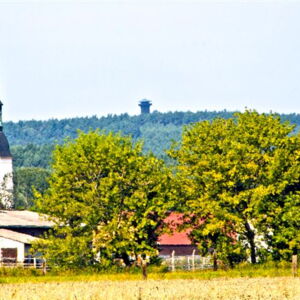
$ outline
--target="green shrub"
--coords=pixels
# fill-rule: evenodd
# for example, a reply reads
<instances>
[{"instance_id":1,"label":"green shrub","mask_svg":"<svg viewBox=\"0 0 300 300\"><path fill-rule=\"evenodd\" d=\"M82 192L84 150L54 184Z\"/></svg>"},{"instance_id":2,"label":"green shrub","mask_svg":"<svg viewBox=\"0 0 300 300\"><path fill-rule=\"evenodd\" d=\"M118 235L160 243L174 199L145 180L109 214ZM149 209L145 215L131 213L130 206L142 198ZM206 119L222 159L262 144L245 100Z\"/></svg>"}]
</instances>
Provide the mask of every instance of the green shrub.
<instances>
[{"instance_id":1,"label":"green shrub","mask_svg":"<svg viewBox=\"0 0 300 300\"><path fill-rule=\"evenodd\" d=\"M30 276L41 276L42 274L42 270L40 270L33 268L12 267L1 267L0 270L0 277L13 276L11 277L25 276L23 277Z\"/></svg>"}]
</instances>

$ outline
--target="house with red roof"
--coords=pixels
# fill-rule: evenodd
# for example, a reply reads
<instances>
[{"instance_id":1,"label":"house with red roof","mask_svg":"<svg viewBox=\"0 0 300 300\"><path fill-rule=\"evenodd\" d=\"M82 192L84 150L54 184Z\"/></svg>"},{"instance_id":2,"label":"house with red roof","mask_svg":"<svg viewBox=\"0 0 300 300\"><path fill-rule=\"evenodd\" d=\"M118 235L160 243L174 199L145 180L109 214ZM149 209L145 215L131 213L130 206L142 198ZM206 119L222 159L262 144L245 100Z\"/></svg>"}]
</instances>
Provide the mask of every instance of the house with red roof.
<instances>
[{"instance_id":1,"label":"house with red roof","mask_svg":"<svg viewBox=\"0 0 300 300\"><path fill-rule=\"evenodd\" d=\"M180 230L179 226L183 224L183 214L181 213L172 212L165 220L165 222L170 229L170 233L165 233L158 237L159 252L159 256L163 257L166 256L170 256L174 250L176 256L185 256L194 254L198 254L199 252L196 245L193 244L189 236L191 229Z\"/></svg>"}]
</instances>

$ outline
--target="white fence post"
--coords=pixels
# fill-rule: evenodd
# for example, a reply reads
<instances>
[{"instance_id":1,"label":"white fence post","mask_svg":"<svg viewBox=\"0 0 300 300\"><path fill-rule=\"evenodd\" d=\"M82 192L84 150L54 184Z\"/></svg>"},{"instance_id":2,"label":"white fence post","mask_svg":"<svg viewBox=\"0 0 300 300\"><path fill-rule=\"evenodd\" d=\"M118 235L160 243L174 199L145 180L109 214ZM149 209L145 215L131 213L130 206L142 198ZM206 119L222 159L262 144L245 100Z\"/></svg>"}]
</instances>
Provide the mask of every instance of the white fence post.
<instances>
[{"instance_id":1,"label":"white fence post","mask_svg":"<svg viewBox=\"0 0 300 300\"><path fill-rule=\"evenodd\" d=\"M297 276L298 266L298 262L297 255L293 255L292 258L292 274L295 278Z\"/></svg>"},{"instance_id":2,"label":"white fence post","mask_svg":"<svg viewBox=\"0 0 300 300\"><path fill-rule=\"evenodd\" d=\"M42 265L42 269L43 275L46 275L47 271L47 267L46 260L44 257Z\"/></svg>"},{"instance_id":3,"label":"white fence post","mask_svg":"<svg viewBox=\"0 0 300 300\"><path fill-rule=\"evenodd\" d=\"M195 271L195 248L192 253L192 271Z\"/></svg>"},{"instance_id":4,"label":"white fence post","mask_svg":"<svg viewBox=\"0 0 300 300\"><path fill-rule=\"evenodd\" d=\"M173 250L171 256L172 267L172 271L175 271L175 250Z\"/></svg>"}]
</instances>

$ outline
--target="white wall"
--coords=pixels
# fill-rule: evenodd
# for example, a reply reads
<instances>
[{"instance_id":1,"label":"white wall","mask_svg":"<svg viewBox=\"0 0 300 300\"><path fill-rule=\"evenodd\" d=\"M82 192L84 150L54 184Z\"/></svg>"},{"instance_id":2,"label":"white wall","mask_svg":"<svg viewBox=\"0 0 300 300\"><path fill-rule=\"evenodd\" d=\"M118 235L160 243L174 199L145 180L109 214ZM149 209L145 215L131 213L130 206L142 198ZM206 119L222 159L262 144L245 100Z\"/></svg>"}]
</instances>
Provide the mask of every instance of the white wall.
<instances>
[{"instance_id":1,"label":"white wall","mask_svg":"<svg viewBox=\"0 0 300 300\"><path fill-rule=\"evenodd\" d=\"M0 260L1 258L1 248L17 248L17 261L19 262L23 262L24 258L24 252L25 246L23 243L5 238L4 237L0 237Z\"/></svg>"},{"instance_id":2,"label":"white wall","mask_svg":"<svg viewBox=\"0 0 300 300\"><path fill-rule=\"evenodd\" d=\"M12 158L1 158L0 156L0 183L2 183L6 175L11 175L13 171L12 162ZM9 180L7 180L6 187L6 189L11 190L13 189L13 185L12 178Z\"/></svg>"},{"instance_id":3,"label":"white wall","mask_svg":"<svg viewBox=\"0 0 300 300\"><path fill-rule=\"evenodd\" d=\"M13 191L13 181L12 174L13 170L12 163L12 158L1 158L0 156L0 194L1 198L0 201L4 204L6 208L11 208L13 205L12 193ZM4 191L3 188L3 183L4 185Z\"/></svg>"}]
</instances>

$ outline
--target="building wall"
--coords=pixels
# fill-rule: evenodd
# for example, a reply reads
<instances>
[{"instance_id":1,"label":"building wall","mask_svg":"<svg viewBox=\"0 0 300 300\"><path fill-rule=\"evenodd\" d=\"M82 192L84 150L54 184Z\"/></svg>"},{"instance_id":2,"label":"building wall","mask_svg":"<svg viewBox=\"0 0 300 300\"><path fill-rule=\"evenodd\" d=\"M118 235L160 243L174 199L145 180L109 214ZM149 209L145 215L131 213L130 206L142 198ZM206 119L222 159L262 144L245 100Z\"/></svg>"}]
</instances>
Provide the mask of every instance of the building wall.
<instances>
[{"instance_id":1,"label":"building wall","mask_svg":"<svg viewBox=\"0 0 300 300\"><path fill-rule=\"evenodd\" d=\"M24 258L24 254L25 248L23 243L5 238L4 237L0 237L0 256L1 256L1 251L2 248L17 248L17 261L19 262L23 262ZM1 257L0 258L1 259L3 258Z\"/></svg>"},{"instance_id":2,"label":"building wall","mask_svg":"<svg viewBox=\"0 0 300 300\"><path fill-rule=\"evenodd\" d=\"M159 255L162 256L166 256L170 255L171 256L173 251L175 251L175 256L182 256L191 255L193 254L193 250L195 250L195 254L198 255L199 253L199 251L196 246L192 245L160 245L159 248Z\"/></svg>"},{"instance_id":3,"label":"building wall","mask_svg":"<svg viewBox=\"0 0 300 300\"><path fill-rule=\"evenodd\" d=\"M13 170L12 163L12 158L1 158L0 156L0 191L2 204L7 208L11 208L13 205L13 179L12 174Z\"/></svg>"},{"instance_id":4,"label":"building wall","mask_svg":"<svg viewBox=\"0 0 300 300\"><path fill-rule=\"evenodd\" d=\"M4 179L5 175L12 175L13 169L12 162L12 158L1 158L0 156L0 183L2 183ZM13 189L13 185L12 176L11 177L6 183L6 189L11 190Z\"/></svg>"}]
</instances>

